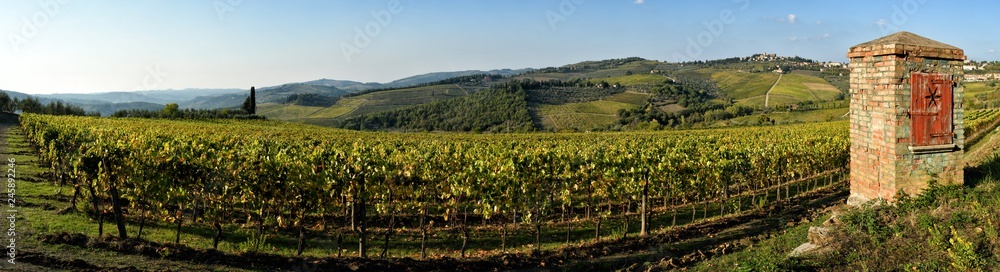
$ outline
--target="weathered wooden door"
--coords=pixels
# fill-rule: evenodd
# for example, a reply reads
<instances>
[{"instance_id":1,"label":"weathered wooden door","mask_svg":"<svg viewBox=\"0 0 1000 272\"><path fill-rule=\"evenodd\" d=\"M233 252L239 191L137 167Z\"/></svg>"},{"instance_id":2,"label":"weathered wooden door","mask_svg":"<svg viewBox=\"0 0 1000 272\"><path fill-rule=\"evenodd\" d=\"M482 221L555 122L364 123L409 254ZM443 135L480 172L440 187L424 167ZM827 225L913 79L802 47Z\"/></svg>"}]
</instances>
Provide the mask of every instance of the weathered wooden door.
<instances>
[{"instance_id":1,"label":"weathered wooden door","mask_svg":"<svg viewBox=\"0 0 1000 272\"><path fill-rule=\"evenodd\" d=\"M910 109L911 123L911 145L916 146L944 145L953 143L953 115L953 83L947 75L929 73L911 72L911 105Z\"/></svg>"}]
</instances>

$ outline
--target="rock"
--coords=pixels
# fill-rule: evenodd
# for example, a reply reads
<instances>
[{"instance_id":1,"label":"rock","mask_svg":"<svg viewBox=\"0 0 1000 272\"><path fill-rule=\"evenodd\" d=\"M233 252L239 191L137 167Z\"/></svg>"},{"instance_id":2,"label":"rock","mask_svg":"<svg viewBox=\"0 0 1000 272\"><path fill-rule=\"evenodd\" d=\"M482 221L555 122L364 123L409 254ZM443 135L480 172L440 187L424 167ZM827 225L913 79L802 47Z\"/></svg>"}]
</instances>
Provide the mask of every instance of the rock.
<instances>
[{"instance_id":1,"label":"rock","mask_svg":"<svg viewBox=\"0 0 1000 272\"><path fill-rule=\"evenodd\" d=\"M799 257L808 253L818 250L821 246L810 243L804 243L793 250L789 255L789 257Z\"/></svg>"},{"instance_id":2,"label":"rock","mask_svg":"<svg viewBox=\"0 0 1000 272\"><path fill-rule=\"evenodd\" d=\"M839 225L840 223L840 213L838 212L833 212L830 217L830 218L825 221L824 221L823 225L826 226L832 226Z\"/></svg>"},{"instance_id":3,"label":"rock","mask_svg":"<svg viewBox=\"0 0 1000 272\"><path fill-rule=\"evenodd\" d=\"M824 246L829 245L832 241L832 237L830 237L830 232L831 234L832 229L827 227L819 227L813 226L809 228L807 238L808 236L809 243L814 244L820 246Z\"/></svg>"},{"instance_id":4,"label":"rock","mask_svg":"<svg viewBox=\"0 0 1000 272\"><path fill-rule=\"evenodd\" d=\"M870 201L870 199L866 197L856 193L852 193L848 198L847 201L847 205L856 207L860 207L861 205Z\"/></svg>"}]
</instances>

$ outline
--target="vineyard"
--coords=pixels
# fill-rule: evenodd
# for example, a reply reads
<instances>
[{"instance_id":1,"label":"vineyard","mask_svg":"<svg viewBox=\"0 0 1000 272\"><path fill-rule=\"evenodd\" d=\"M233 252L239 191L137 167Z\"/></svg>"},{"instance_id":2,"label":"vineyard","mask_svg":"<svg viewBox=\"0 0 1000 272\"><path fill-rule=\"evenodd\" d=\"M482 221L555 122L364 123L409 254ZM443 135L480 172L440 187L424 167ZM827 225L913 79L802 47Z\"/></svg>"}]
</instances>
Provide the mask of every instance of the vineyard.
<instances>
[{"instance_id":1,"label":"vineyard","mask_svg":"<svg viewBox=\"0 0 1000 272\"><path fill-rule=\"evenodd\" d=\"M186 121L47 116L29 114L21 115L21 127L55 174L55 181L75 187L71 210L84 211L100 223L112 222L121 238L129 237L125 224L139 224L138 237L147 221L176 224L176 244L186 224L202 224L214 229L213 247L218 247L234 226L253 234L250 249L265 246L267 234L279 233L298 238L297 253L302 254L310 237L326 237L357 242L357 255L364 258L375 252L385 258L391 247L407 247L411 253L401 257L426 257L427 248L452 246L434 233L455 232L462 258L475 241L497 241L484 250L495 253L542 249L544 228L564 231L567 244L614 235L629 236L629 224L638 225L640 237L678 224L678 213L692 218L680 218L681 223L758 208L815 184L846 172L849 142L846 121L803 125L662 132L543 134L514 134L382 133L349 131L270 121ZM584 225L593 226L591 235L578 233ZM484 236L482 228L496 229Z\"/></svg>"},{"instance_id":2,"label":"vineyard","mask_svg":"<svg viewBox=\"0 0 1000 272\"><path fill-rule=\"evenodd\" d=\"M964 119L964 125L966 137L966 145L969 146L973 145L992 130L1000 124L1000 109L983 109L979 110L971 110L966 113Z\"/></svg>"}]
</instances>

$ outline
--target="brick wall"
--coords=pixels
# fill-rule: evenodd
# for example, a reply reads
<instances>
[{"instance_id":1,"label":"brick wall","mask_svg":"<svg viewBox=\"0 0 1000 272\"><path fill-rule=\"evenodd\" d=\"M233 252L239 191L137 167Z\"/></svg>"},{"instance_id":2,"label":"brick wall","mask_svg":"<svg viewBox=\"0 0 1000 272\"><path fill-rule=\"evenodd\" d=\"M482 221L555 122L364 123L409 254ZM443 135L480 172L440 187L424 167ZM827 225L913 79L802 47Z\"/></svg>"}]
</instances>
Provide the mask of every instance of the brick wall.
<instances>
[{"instance_id":1,"label":"brick wall","mask_svg":"<svg viewBox=\"0 0 1000 272\"><path fill-rule=\"evenodd\" d=\"M910 150L910 72L940 73L953 76L955 82L961 82L964 54L961 49L929 47L905 44L873 44L867 43L852 48L848 54L850 61L850 111L851 163L850 182L851 198L848 204L855 204L874 199L894 200L898 191L914 196L927 187L928 181L936 180L940 183L963 183L962 159L964 144L962 98L963 88L956 85L953 90L954 104L953 117L956 151L925 154L916 154Z\"/></svg>"}]
</instances>

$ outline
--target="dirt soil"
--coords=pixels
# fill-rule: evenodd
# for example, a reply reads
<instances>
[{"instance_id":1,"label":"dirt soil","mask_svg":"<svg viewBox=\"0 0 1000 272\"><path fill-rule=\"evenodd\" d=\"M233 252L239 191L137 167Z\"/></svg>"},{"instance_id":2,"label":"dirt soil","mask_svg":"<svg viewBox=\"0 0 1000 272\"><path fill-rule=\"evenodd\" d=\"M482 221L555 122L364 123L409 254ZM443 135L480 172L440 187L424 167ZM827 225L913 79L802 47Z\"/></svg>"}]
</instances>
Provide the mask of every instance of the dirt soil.
<instances>
[{"instance_id":1,"label":"dirt soil","mask_svg":"<svg viewBox=\"0 0 1000 272\"><path fill-rule=\"evenodd\" d=\"M577 268L592 270L646 270L646 263L673 268L683 268L714 256L733 252L775 235L785 228L813 220L826 208L842 203L848 193L845 186L835 186L774 203L766 208L739 215L701 222L647 237L606 240L575 247L532 254L505 254L479 258L460 259L446 258L419 260L408 258L377 259L292 257L263 253L230 254L209 249L195 249L187 246L117 238L113 236L91 237L77 233L58 233L39 236L43 242L114 251L119 253L205 264L212 264L251 270L334 271L495 271L518 270L569 270ZM45 256L25 257L24 262L54 263L58 268L78 270L105 270L80 261L50 260Z\"/></svg>"}]
</instances>

